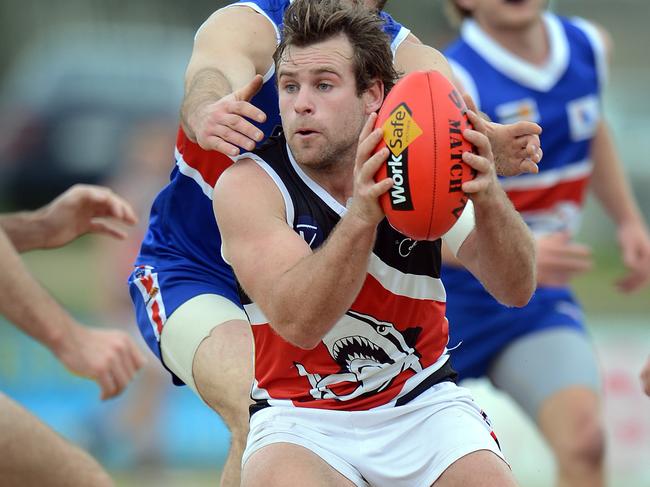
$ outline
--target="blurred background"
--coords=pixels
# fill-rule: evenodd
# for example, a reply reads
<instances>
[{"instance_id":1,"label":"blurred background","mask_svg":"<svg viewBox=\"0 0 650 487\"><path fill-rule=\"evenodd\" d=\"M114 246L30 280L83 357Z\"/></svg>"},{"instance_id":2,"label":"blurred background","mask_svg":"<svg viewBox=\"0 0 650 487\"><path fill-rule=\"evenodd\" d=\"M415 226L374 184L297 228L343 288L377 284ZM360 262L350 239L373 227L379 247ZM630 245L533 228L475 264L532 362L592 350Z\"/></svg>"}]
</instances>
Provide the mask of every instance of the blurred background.
<instances>
[{"instance_id":1,"label":"blurred background","mask_svg":"<svg viewBox=\"0 0 650 487\"><path fill-rule=\"evenodd\" d=\"M146 224L150 203L167 178L173 163L173 150L185 68L190 55L194 32L210 13L229 2L198 0L188 3L168 0L60 0L54 3L35 0L1 0L0 5L0 212L39 207L76 182L105 183L134 203L142 220L127 241L118 243L98 238L84 238L62 250L30 253L24 257L33 272L59 300L86 324L120 327L131 332L145 349L137 332L125 283ZM65 436L87 449L114 473L119 485L216 486L229 438L222 421L185 388L175 388L148 351L150 365L121 398L100 404L95 384L70 376L44 348L25 337L0 319L0 388ZM576 282L578 293L585 305L602 366L609 445L608 459L612 485L649 486L650 480L650 400L641 394L637 373L650 351L650 290L629 296L617 294L612 282L624 272L617 251L614 228L591 200L580 239L593 245L598 268ZM615 44L605 102L605 108L642 212L650 220L650 97L646 94L650 83L649 0L562 0L552 2L556 12L590 18L608 28ZM483 381L468 383L492 418L514 471L525 486L544 486L552 484L553 465L545 445L517 408ZM386 9L427 43L442 49L455 34L444 19L440 0L392 0Z\"/></svg>"}]
</instances>

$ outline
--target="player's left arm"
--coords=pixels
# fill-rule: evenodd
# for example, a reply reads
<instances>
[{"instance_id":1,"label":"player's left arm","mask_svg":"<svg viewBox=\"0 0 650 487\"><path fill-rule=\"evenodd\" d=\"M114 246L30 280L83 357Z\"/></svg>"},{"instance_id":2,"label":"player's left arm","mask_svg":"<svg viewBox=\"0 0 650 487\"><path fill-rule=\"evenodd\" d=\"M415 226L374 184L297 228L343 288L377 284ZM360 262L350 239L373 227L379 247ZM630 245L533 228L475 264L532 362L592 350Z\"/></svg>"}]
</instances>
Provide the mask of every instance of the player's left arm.
<instances>
[{"instance_id":1,"label":"player's left arm","mask_svg":"<svg viewBox=\"0 0 650 487\"><path fill-rule=\"evenodd\" d=\"M592 143L591 154L594 164L591 184L597 198L614 222L617 228L617 237L621 250L623 262L628 272L617 282L617 286L624 292L631 292L639 289L650 281L650 234L646 223L637 205L625 174L609 128L604 120L601 120Z\"/></svg>"},{"instance_id":2,"label":"player's left arm","mask_svg":"<svg viewBox=\"0 0 650 487\"><path fill-rule=\"evenodd\" d=\"M457 256L460 262L479 279L490 294L504 305L521 307L528 303L536 287L535 262L535 246L532 234L497 181L492 154L484 122L471 110L468 114L475 130L467 129L462 135L477 148L478 153L467 152L463 153L463 160L477 171L477 175L474 179L463 184L463 190L470 196L475 214L475 227L459 246Z\"/></svg>"},{"instance_id":3,"label":"player's left arm","mask_svg":"<svg viewBox=\"0 0 650 487\"><path fill-rule=\"evenodd\" d=\"M539 136L542 130L538 124L526 121L522 121L512 124L504 125L487 120L486 132L492 147L497 174L501 176L512 176L524 173L538 173L537 165L541 160L543 153L541 149ZM456 79L446 58L440 51L422 43L411 34L397 49L394 61L396 70L400 73L407 74L414 71L436 70L445 76L463 93L469 108L477 113L479 113L469 95L465 93L461 83Z\"/></svg>"},{"instance_id":4,"label":"player's left arm","mask_svg":"<svg viewBox=\"0 0 650 487\"><path fill-rule=\"evenodd\" d=\"M133 209L129 203L106 187L79 184L73 186L44 207L34 211L0 215L0 225L16 250L20 252L36 249L44 249L60 247L86 233L99 233L123 240L126 235L121 225L133 225L138 221Z\"/></svg>"},{"instance_id":5,"label":"player's left arm","mask_svg":"<svg viewBox=\"0 0 650 487\"><path fill-rule=\"evenodd\" d=\"M623 261L628 271L616 284L624 292L636 291L650 281L650 234L646 223L637 205L628 181L610 129L605 119L602 119L597 128L591 147L591 155L594 165L591 184L595 195L617 227L617 237L621 249ZM613 45L611 37L604 27L591 22L599 34L605 53L606 61L609 62Z\"/></svg>"}]
</instances>

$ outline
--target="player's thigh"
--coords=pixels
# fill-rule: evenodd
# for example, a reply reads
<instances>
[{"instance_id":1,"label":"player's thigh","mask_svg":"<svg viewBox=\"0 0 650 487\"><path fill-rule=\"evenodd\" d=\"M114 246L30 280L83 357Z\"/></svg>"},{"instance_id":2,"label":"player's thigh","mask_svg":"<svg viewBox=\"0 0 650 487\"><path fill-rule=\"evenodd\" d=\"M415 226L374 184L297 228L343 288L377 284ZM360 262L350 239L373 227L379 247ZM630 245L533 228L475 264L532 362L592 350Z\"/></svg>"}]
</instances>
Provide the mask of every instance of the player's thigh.
<instances>
[{"instance_id":1,"label":"player's thigh","mask_svg":"<svg viewBox=\"0 0 650 487\"><path fill-rule=\"evenodd\" d=\"M196 391L211 406L228 416L228 411L221 411L234 407L247 409L250 389L253 377L253 347L252 334L245 314L240 307L225 297L213 294L204 294L195 297L182 304L167 320L161 336L161 351L164 363L182 380Z\"/></svg>"},{"instance_id":2,"label":"player's thigh","mask_svg":"<svg viewBox=\"0 0 650 487\"><path fill-rule=\"evenodd\" d=\"M491 451L482 450L468 454L457 460L443 472L443 473L432 486L439 487L516 487L517 484L510 469L504 460Z\"/></svg>"},{"instance_id":3,"label":"player's thigh","mask_svg":"<svg viewBox=\"0 0 650 487\"><path fill-rule=\"evenodd\" d=\"M244 466L242 474L242 487L255 487L259 486L270 487L281 487L299 485L303 487L355 487L355 484L344 476L313 452L301 446L289 443L273 443L262 448L253 453Z\"/></svg>"},{"instance_id":4,"label":"player's thigh","mask_svg":"<svg viewBox=\"0 0 650 487\"><path fill-rule=\"evenodd\" d=\"M95 460L87 453L64 439L34 416L10 399L0 393L0 485L41 486L45 485L54 487L61 486L72 487L93 485L99 487L114 485L111 479Z\"/></svg>"},{"instance_id":5,"label":"player's thigh","mask_svg":"<svg viewBox=\"0 0 650 487\"><path fill-rule=\"evenodd\" d=\"M507 346L494 361L489 372L489 377L494 385L510 395L534 421L538 422L544 404L559 393L568 389L591 391L591 396L596 397L600 388L599 369L594 347L590 339L583 331L570 327L555 327L534 332L520 337Z\"/></svg>"}]
</instances>

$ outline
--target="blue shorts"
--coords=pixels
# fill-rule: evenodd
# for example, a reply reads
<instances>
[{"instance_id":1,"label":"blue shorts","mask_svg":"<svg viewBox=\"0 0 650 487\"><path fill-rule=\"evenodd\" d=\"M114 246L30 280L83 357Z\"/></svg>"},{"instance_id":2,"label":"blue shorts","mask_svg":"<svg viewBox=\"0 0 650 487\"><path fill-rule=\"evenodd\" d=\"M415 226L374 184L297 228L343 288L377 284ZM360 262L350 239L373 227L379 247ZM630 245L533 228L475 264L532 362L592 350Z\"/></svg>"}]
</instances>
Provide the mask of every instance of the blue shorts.
<instances>
[{"instance_id":1,"label":"blue shorts","mask_svg":"<svg viewBox=\"0 0 650 487\"><path fill-rule=\"evenodd\" d=\"M447 317L449 321L451 358L453 368L459 373L459 379L478 378L487 375L493 361L505 347L522 336L539 331L554 328L571 328L585 334L584 317L581 307L569 289L565 288L538 288L528 305L523 308L509 308L500 304L485 291L481 284L467 271L445 267L443 271L443 280L447 293Z\"/></svg>"},{"instance_id":2,"label":"blue shorts","mask_svg":"<svg viewBox=\"0 0 650 487\"><path fill-rule=\"evenodd\" d=\"M156 267L145 265L137 265L129 278L129 292L134 305L137 323L140 331L147 345L162 363L160 344L160 335L167 319L180 306L194 297L205 294L214 294L224 297L243 309L240 303L236 281L232 272L229 268L224 268L223 273L217 274L207 270L190 261L176 259L163 266ZM175 384L182 386L183 382L170 371Z\"/></svg>"}]
</instances>

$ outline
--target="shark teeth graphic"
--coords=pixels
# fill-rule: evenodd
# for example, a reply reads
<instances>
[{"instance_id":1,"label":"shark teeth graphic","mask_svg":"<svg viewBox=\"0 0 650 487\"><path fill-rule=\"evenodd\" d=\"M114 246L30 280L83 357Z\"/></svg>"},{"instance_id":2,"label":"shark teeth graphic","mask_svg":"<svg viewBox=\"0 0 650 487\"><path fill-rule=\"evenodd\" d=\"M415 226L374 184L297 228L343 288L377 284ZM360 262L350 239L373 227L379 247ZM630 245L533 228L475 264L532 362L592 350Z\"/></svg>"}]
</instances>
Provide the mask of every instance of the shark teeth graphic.
<instances>
[{"instance_id":1,"label":"shark teeth graphic","mask_svg":"<svg viewBox=\"0 0 650 487\"><path fill-rule=\"evenodd\" d=\"M351 362L356 359L371 361L380 364L390 364L394 362L383 350L363 336L351 336L342 338L335 342L332 349L333 356L337 363L342 367L349 370Z\"/></svg>"}]
</instances>

